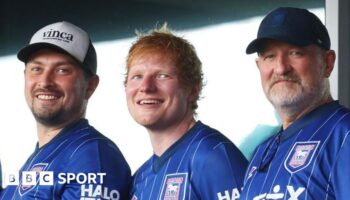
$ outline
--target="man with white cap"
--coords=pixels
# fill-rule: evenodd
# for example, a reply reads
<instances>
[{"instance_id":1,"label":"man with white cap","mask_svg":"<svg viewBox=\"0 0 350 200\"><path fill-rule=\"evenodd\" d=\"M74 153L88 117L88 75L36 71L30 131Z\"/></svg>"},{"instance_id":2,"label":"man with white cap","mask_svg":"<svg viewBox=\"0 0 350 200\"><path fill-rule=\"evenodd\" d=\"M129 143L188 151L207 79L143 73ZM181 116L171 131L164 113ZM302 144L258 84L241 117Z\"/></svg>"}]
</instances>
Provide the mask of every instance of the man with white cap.
<instances>
[{"instance_id":1,"label":"man with white cap","mask_svg":"<svg viewBox=\"0 0 350 200\"><path fill-rule=\"evenodd\" d=\"M1 192L1 199L108 199L119 200L128 198L131 175L130 169L122 154L114 143L91 126L85 117L86 108L89 99L94 92L99 82L99 78L96 73L97 65L96 52L87 33L79 27L67 22L58 22L44 27L35 33L31 39L30 43L19 51L18 58L25 63L25 95L27 103L33 114L37 125L38 142L34 152L28 159L18 174L8 178L8 186Z\"/></svg>"},{"instance_id":2,"label":"man with white cap","mask_svg":"<svg viewBox=\"0 0 350 200\"><path fill-rule=\"evenodd\" d=\"M330 40L327 29L319 19L312 13L305 9L284 7L272 11L261 22L257 36L248 46L246 50L248 54L257 52L258 56L256 63L260 72L263 89L268 99L275 108L281 119L282 123L280 131L257 147L247 170L244 182L244 186L241 197L242 200L295 199L349 199L350 193L349 187L350 181L350 136L350 111L332 99L329 84L329 77L333 69L335 61L335 52L330 49Z\"/></svg>"}]
</instances>

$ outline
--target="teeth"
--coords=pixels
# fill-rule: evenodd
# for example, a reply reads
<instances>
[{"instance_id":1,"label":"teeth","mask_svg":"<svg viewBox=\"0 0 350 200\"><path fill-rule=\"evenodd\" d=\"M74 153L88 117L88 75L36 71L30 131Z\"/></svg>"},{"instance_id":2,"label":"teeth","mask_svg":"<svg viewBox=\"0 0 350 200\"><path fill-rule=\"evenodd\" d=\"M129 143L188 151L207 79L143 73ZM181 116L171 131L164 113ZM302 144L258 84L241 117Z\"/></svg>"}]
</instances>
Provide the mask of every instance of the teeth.
<instances>
[{"instance_id":1,"label":"teeth","mask_svg":"<svg viewBox=\"0 0 350 200\"><path fill-rule=\"evenodd\" d=\"M59 98L57 96L47 95L38 95L38 97L37 95L38 99L47 100L53 100Z\"/></svg>"},{"instance_id":2,"label":"teeth","mask_svg":"<svg viewBox=\"0 0 350 200\"><path fill-rule=\"evenodd\" d=\"M141 100L140 103L141 105L146 104L159 104L162 102L158 100Z\"/></svg>"}]
</instances>

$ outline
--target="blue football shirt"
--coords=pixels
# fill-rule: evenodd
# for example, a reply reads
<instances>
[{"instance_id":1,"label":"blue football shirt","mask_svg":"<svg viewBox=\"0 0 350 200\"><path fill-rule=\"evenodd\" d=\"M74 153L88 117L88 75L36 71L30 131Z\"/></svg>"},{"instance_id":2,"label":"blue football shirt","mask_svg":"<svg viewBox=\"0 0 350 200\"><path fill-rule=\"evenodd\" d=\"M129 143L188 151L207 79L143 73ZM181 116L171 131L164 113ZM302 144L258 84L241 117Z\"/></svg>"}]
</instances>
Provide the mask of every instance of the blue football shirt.
<instances>
[{"instance_id":1,"label":"blue football shirt","mask_svg":"<svg viewBox=\"0 0 350 200\"><path fill-rule=\"evenodd\" d=\"M38 199L57 200L61 199L74 200L98 200L102 199L115 200L123 200L128 199L131 180L131 174L129 166L121 153L115 144L92 127L85 118L65 128L55 137L51 141L40 148L36 147L35 151L28 159L19 172L19 185L8 185L1 193L1 200L31 200ZM33 180L33 176L29 178L22 173L35 172L37 180L35 184L24 183L24 181ZM52 178L45 176L42 180L39 175L46 172L52 172ZM53 183L44 184L51 179Z\"/></svg>"},{"instance_id":2,"label":"blue football shirt","mask_svg":"<svg viewBox=\"0 0 350 200\"><path fill-rule=\"evenodd\" d=\"M243 155L229 139L219 132L209 127L198 121L187 133L174 144L160 157L154 155L145 163L140 167L134 175L132 194L132 200L197 200L201 199L214 200L226 200L237 199L242 185L245 170L247 165L247 161Z\"/></svg>"},{"instance_id":3,"label":"blue football shirt","mask_svg":"<svg viewBox=\"0 0 350 200\"><path fill-rule=\"evenodd\" d=\"M344 200L350 198L350 138L348 137L350 130L350 111L341 105L336 101L333 102L323 105L311 112L303 116L294 122L286 129L281 131L257 147L256 151L248 167L244 182L244 188L240 199L247 200L290 199L307 200L340 199Z\"/></svg>"}]
</instances>

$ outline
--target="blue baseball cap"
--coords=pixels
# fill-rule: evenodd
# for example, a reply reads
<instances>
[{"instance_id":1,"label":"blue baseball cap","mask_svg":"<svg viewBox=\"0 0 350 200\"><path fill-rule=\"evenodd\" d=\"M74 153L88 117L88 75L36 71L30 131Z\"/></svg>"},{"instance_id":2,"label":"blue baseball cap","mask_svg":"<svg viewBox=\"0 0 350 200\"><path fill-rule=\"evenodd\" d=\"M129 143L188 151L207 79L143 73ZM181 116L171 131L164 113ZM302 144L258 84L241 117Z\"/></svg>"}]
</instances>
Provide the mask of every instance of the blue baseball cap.
<instances>
[{"instance_id":1,"label":"blue baseball cap","mask_svg":"<svg viewBox=\"0 0 350 200\"><path fill-rule=\"evenodd\" d=\"M327 50L331 49L330 48L330 38L327 29L317 16L305 9L288 7L282 7L272 11L263 19L261 23L257 34L257 38L254 40L247 46L246 51L247 54L258 52L263 48L265 41L271 39L276 40L288 43L293 45L300 46L305 46L315 44Z\"/></svg>"}]
</instances>

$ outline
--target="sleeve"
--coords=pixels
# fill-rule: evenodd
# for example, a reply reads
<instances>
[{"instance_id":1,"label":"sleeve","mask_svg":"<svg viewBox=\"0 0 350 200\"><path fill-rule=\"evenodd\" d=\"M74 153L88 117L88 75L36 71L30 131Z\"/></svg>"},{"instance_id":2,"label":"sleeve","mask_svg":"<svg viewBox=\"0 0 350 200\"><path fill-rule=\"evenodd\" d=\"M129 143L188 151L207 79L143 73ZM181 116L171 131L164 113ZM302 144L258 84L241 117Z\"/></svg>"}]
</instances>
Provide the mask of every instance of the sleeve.
<instances>
[{"instance_id":1,"label":"sleeve","mask_svg":"<svg viewBox=\"0 0 350 200\"><path fill-rule=\"evenodd\" d=\"M335 198L336 199L348 199L350 195L349 185L350 181L350 158L349 160L350 152L350 137L349 132L343 143L339 152L336 160L334 165L333 172L331 175L331 181L332 189L334 190Z\"/></svg>"},{"instance_id":2,"label":"sleeve","mask_svg":"<svg viewBox=\"0 0 350 200\"><path fill-rule=\"evenodd\" d=\"M131 172L127 163L118 148L110 142L99 141L86 144L83 145L73 153L66 170L75 175L76 179L66 184L64 189L62 191L61 199L103 199L120 200L129 198L129 192L131 181Z\"/></svg>"},{"instance_id":3,"label":"sleeve","mask_svg":"<svg viewBox=\"0 0 350 200\"><path fill-rule=\"evenodd\" d=\"M201 198L199 199L225 200L223 199L239 199L241 187L242 187L245 170L247 165L247 161L241 152L234 146L234 148L228 145L222 144L217 147L208 153L202 155L203 163L198 165L199 167L198 172L194 172L193 175L194 190Z\"/></svg>"}]
</instances>

